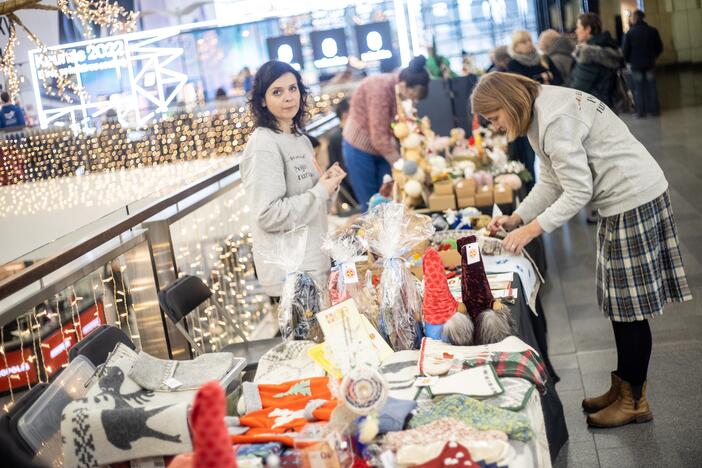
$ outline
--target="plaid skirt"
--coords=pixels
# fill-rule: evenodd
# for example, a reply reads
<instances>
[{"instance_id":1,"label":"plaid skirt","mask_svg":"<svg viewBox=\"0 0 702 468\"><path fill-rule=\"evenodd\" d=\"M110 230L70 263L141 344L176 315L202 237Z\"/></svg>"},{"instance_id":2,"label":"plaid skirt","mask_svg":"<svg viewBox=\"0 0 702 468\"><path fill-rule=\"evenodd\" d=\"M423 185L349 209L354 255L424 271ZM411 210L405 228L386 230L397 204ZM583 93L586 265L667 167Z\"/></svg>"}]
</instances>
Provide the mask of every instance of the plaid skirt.
<instances>
[{"instance_id":1,"label":"plaid skirt","mask_svg":"<svg viewBox=\"0 0 702 468\"><path fill-rule=\"evenodd\" d=\"M684 269L668 190L659 197L634 209L614 216L601 218L598 225L597 248L597 295L598 303L604 315L613 321L628 322L647 319L663 312L664 305L668 302L682 302L692 299Z\"/></svg>"}]
</instances>

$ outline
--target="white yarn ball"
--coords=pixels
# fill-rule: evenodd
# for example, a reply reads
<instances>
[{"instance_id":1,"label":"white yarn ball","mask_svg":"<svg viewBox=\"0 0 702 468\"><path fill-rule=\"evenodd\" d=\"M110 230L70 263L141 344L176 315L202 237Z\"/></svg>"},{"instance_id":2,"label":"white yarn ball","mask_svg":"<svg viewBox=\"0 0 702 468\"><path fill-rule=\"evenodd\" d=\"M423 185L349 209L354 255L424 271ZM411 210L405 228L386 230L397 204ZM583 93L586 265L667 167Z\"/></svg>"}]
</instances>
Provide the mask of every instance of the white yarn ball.
<instances>
[{"instance_id":1,"label":"white yarn ball","mask_svg":"<svg viewBox=\"0 0 702 468\"><path fill-rule=\"evenodd\" d=\"M417 180L411 179L405 183L404 190L407 195L413 198L416 198L420 196L422 192L422 186Z\"/></svg>"},{"instance_id":2,"label":"white yarn ball","mask_svg":"<svg viewBox=\"0 0 702 468\"><path fill-rule=\"evenodd\" d=\"M401 143L404 148L409 149L415 149L420 147L422 141L421 136L417 133L411 133L404 139L403 139Z\"/></svg>"}]
</instances>

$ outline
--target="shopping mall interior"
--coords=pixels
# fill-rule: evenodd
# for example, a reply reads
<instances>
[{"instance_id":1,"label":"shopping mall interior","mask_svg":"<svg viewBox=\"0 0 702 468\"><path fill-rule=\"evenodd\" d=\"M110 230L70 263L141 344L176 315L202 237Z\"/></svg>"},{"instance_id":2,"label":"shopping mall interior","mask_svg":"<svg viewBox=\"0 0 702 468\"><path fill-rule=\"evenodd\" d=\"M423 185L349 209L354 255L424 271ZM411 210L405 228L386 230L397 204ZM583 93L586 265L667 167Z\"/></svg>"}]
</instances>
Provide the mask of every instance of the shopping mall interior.
<instances>
[{"instance_id":1,"label":"shopping mall interior","mask_svg":"<svg viewBox=\"0 0 702 468\"><path fill-rule=\"evenodd\" d=\"M702 426L702 207L693 200L702 187L702 6L701 0L9 0L0 3L0 456L12 466L307 467L419 466L578 467L700 466Z\"/></svg>"}]
</instances>

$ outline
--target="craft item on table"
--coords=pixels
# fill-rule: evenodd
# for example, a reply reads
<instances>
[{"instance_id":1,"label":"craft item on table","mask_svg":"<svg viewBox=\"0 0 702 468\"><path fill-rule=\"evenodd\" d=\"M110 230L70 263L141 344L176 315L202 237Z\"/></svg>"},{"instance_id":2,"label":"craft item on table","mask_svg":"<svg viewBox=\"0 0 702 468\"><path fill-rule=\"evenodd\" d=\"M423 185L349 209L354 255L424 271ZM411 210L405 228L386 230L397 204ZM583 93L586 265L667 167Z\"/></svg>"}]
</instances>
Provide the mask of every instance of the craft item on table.
<instances>
[{"instance_id":1,"label":"craft item on table","mask_svg":"<svg viewBox=\"0 0 702 468\"><path fill-rule=\"evenodd\" d=\"M438 456L423 463L415 465L418 468L438 468L458 466L469 468L477 468L479 465L475 462L473 460L468 449L457 442L453 441L446 443Z\"/></svg>"},{"instance_id":2,"label":"craft item on table","mask_svg":"<svg viewBox=\"0 0 702 468\"><path fill-rule=\"evenodd\" d=\"M495 352L464 359L463 364L463 368L479 366L487 363L491 363L499 377L515 377L525 379L535 384L541 394L545 394L546 390L546 383L548 379L548 374L544 363L540 356L534 350L526 350L521 352Z\"/></svg>"},{"instance_id":3,"label":"craft item on table","mask_svg":"<svg viewBox=\"0 0 702 468\"><path fill-rule=\"evenodd\" d=\"M529 381L522 378L505 377L498 380L504 391L502 394L483 400L484 402L507 410L516 411L520 411L525 408L533 392L535 385Z\"/></svg>"},{"instance_id":4,"label":"craft item on table","mask_svg":"<svg viewBox=\"0 0 702 468\"><path fill-rule=\"evenodd\" d=\"M471 217L471 224L474 230L479 230L487 227L492 220L491 216L482 214L480 215Z\"/></svg>"},{"instance_id":5,"label":"craft item on table","mask_svg":"<svg viewBox=\"0 0 702 468\"><path fill-rule=\"evenodd\" d=\"M384 203L392 202L392 189L394 182L393 178L389 174L385 174L383 178L382 184L380 188L378 193L372 195L369 201L369 210L374 210L378 206Z\"/></svg>"},{"instance_id":6,"label":"craft item on table","mask_svg":"<svg viewBox=\"0 0 702 468\"><path fill-rule=\"evenodd\" d=\"M316 344L311 341L287 341L277 345L269 350L260 358L253 381L256 383L267 384L273 384L310 377L324 377L325 371L308 353Z\"/></svg>"},{"instance_id":7,"label":"craft item on table","mask_svg":"<svg viewBox=\"0 0 702 468\"><path fill-rule=\"evenodd\" d=\"M522 284L524 297L532 312L536 314L536 299L541 286L544 281L530 257L524 251L523 254L518 256L510 255L502 255L484 256L485 271L492 273L512 272L519 275Z\"/></svg>"},{"instance_id":8,"label":"craft item on table","mask_svg":"<svg viewBox=\"0 0 702 468\"><path fill-rule=\"evenodd\" d=\"M234 451L238 463L244 459L251 458L265 460L272 454L280 456L283 451L284 446L278 442L268 442L270 443L254 444L242 444L234 446Z\"/></svg>"},{"instance_id":9,"label":"craft item on table","mask_svg":"<svg viewBox=\"0 0 702 468\"><path fill-rule=\"evenodd\" d=\"M334 305L353 297L358 305L362 299L360 292L362 286L357 269L356 264L364 259L366 248L354 229L346 229L327 236L323 241L322 250L334 260L335 265L332 269L329 284L330 303Z\"/></svg>"},{"instance_id":10,"label":"craft item on table","mask_svg":"<svg viewBox=\"0 0 702 468\"><path fill-rule=\"evenodd\" d=\"M467 396L453 394L439 399L435 399L425 408L420 409L409 421L409 427L415 429L442 418L449 417L454 417L479 430L498 430L506 433L510 438L524 442L531 440L534 434L526 415L505 410L479 401Z\"/></svg>"},{"instance_id":11,"label":"craft item on table","mask_svg":"<svg viewBox=\"0 0 702 468\"><path fill-rule=\"evenodd\" d=\"M430 238L434 231L430 218L412 213L401 204L393 203L383 205L374 212L367 214L364 224L367 241L372 252L381 258L384 266L380 281L380 331L387 337L394 350L412 349L417 347L417 324L421 319L421 297L418 292L416 282L402 256L410 252L413 247Z\"/></svg>"},{"instance_id":12,"label":"craft item on table","mask_svg":"<svg viewBox=\"0 0 702 468\"><path fill-rule=\"evenodd\" d=\"M404 446L425 444L428 440L440 442L445 442L451 440L478 441L490 441L494 440L503 441L507 441L508 437L506 433L498 430L479 430L452 416L442 418L438 418L418 428L405 430L397 432L391 432L386 434L382 441L382 447L387 450L397 451Z\"/></svg>"},{"instance_id":13,"label":"craft item on table","mask_svg":"<svg viewBox=\"0 0 702 468\"><path fill-rule=\"evenodd\" d=\"M461 344L471 344L473 332L472 324L465 314L459 311L459 303L450 292L444 270L444 266L438 252L431 247L425 251L423 263L424 283L423 310L425 335L437 339L441 338L443 333L458 338Z\"/></svg>"},{"instance_id":14,"label":"craft item on table","mask_svg":"<svg viewBox=\"0 0 702 468\"><path fill-rule=\"evenodd\" d=\"M473 177L478 187L485 186L493 186L493 176L489 172L483 171L478 171L473 174Z\"/></svg>"},{"instance_id":15,"label":"craft item on table","mask_svg":"<svg viewBox=\"0 0 702 468\"><path fill-rule=\"evenodd\" d=\"M345 376L355 365L364 365L372 367L379 367L381 360L381 354L387 356L393 352L387 345L378 350L376 346L380 346L378 340L382 341L376 331L368 332L369 323L364 323L363 316L359 313L353 300L349 299L320 313L318 319L325 338L325 342L331 351L331 357L334 364Z\"/></svg>"},{"instance_id":16,"label":"craft item on table","mask_svg":"<svg viewBox=\"0 0 702 468\"><path fill-rule=\"evenodd\" d=\"M301 270L306 250L308 234L308 226L302 226L280 234L273 239L270 246L261 250L261 255L265 262L277 266L285 276L278 311L278 318L281 335L285 340L312 340L317 342L321 341L321 332L317 324L316 315L320 309L320 293L313 279L308 273Z\"/></svg>"},{"instance_id":17,"label":"craft item on table","mask_svg":"<svg viewBox=\"0 0 702 468\"><path fill-rule=\"evenodd\" d=\"M195 394L195 390L177 391L153 391L142 388L128 376L137 358L137 353L123 344L118 344L93 381L85 397L68 404L63 412L61 427L64 458L64 466L81 467L104 465L139 458L172 455L193 450L187 418L188 408Z\"/></svg>"},{"instance_id":18,"label":"craft item on table","mask_svg":"<svg viewBox=\"0 0 702 468\"><path fill-rule=\"evenodd\" d=\"M405 400L389 397L378 414L378 433L383 434L396 431L401 431L404 427L407 419L410 414L417 406L415 400Z\"/></svg>"},{"instance_id":19,"label":"craft item on table","mask_svg":"<svg viewBox=\"0 0 702 468\"><path fill-rule=\"evenodd\" d=\"M383 376L388 384L389 390L389 395L394 398L405 400L412 400L418 395L418 390L414 385L416 376L418 375L418 363L420 352L412 350L397 352L383 361L383 365L378 370Z\"/></svg>"},{"instance_id":20,"label":"craft item on table","mask_svg":"<svg viewBox=\"0 0 702 468\"><path fill-rule=\"evenodd\" d=\"M449 229L449 224L445 218L441 214L435 213L432 216L432 223L436 231L444 231Z\"/></svg>"},{"instance_id":21,"label":"craft item on table","mask_svg":"<svg viewBox=\"0 0 702 468\"><path fill-rule=\"evenodd\" d=\"M482 344L496 343L513 334L516 326L509 309L493 298L487 278L476 236L468 236L458 240L458 245L462 258L462 270L461 268L463 302L466 306L468 313L475 322L475 342Z\"/></svg>"},{"instance_id":22,"label":"craft item on table","mask_svg":"<svg viewBox=\"0 0 702 468\"><path fill-rule=\"evenodd\" d=\"M461 394L463 395L482 398L494 396L503 393L503 389L492 365L471 368L469 373L465 370L445 376L440 377L436 383L430 386L431 391L433 395Z\"/></svg>"},{"instance_id":23,"label":"craft item on table","mask_svg":"<svg viewBox=\"0 0 702 468\"><path fill-rule=\"evenodd\" d=\"M456 439L456 442L468 449L474 462L474 467L487 466L482 464L494 464L502 461L509 455L509 445L507 442L498 440L484 441L477 441ZM397 463L400 467L420 465L438 457L448 442L446 440L424 444L407 445L400 448L397 453ZM449 466L461 466L461 463L453 463Z\"/></svg>"},{"instance_id":24,"label":"craft item on table","mask_svg":"<svg viewBox=\"0 0 702 468\"><path fill-rule=\"evenodd\" d=\"M298 433L307 423L315 421L328 421L338 402L333 396L329 386L329 380L325 376L288 382L277 385L260 385L248 382L243 382L243 396L247 413L239 419L239 425L250 429L243 435L231 436L232 443L248 443L270 441L288 442L282 439L272 438L267 436L285 434L289 437L294 436L286 433Z\"/></svg>"},{"instance_id":25,"label":"craft item on table","mask_svg":"<svg viewBox=\"0 0 702 468\"><path fill-rule=\"evenodd\" d=\"M315 363L319 365L322 369L332 377L340 380L343 376L342 372L335 364L331 349L327 343L323 342L324 343L316 344L308 349L308 354Z\"/></svg>"},{"instance_id":26,"label":"craft item on table","mask_svg":"<svg viewBox=\"0 0 702 468\"><path fill-rule=\"evenodd\" d=\"M516 174L510 173L508 174L503 174L499 175L494 178L495 183L499 184L503 184L512 188L512 190L516 192L522 187L522 179Z\"/></svg>"},{"instance_id":27,"label":"craft item on table","mask_svg":"<svg viewBox=\"0 0 702 468\"><path fill-rule=\"evenodd\" d=\"M167 360L156 358L142 351L138 355L128 374L131 379L144 389L156 391L174 391L197 390L205 382L213 380L219 381L231 370L237 359L232 353L208 353L187 361Z\"/></svg>"},{"instance_id":28,"label":"craft item on table","mask_svg":"<svg viewBox=\"0 0 702 468\"><path fill-rule=\"evenodd\" d=\"M379 410L384 404L387 399L389 390L387 384L378 371L373 368L366 366L358 366L349 371L345 376L341 383L339 391L339 399L354 413L358 415L367 415L374 411Z\"/></svg>"},{"instance_id":29,"label":"craft item on table","mask_svg":"<svg viewBox=\"0 0 702 468\"><path fill-rule=\"evenodd\" d=\"M438 340L424 338L419 355L423 358L448 359L452 360L456 359L461 360L484 356L495 353L519 353L529 351L538 355L534 349L516 336L510 336L498 343L475 346L454 346Z\"/></svg>"},{"instance_id":30,"label":"craft item on table","mask_svg":"<svg viewBox=\"0 0 702 468\"><path fill-rule=\"evenodd\" d=\"M203 384L196 394L190 414L190 421L195 455L192 468L213 468L217 467L232 468L237 466L234 453L224 421L226 410L224 390L216 380Z\"/></svg>"}]
</instances>

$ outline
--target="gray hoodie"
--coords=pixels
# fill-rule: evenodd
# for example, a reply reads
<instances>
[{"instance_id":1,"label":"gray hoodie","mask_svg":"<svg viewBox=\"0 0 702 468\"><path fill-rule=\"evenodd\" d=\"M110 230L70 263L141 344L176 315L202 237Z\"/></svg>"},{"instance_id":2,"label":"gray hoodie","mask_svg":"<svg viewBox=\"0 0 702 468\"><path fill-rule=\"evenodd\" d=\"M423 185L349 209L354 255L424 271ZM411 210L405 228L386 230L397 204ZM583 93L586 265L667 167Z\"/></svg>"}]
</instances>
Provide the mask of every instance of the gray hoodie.
<instances>
[{"instance_id":1,"label":"gray hoodie","mask_svg":"<svg viewBox=\"0 0 702 468\"><path fill-rule=\"evenodd\" d=\"M533 105L533 115L527 136L538 157L540 165L540 177L532 190L516 211L526 224L536 217L544 231L549 232L564 224L590 201L601 216L606 217L629 211L658 197L667 189L668 184L660 167L643 145L632 135L625 123L614 114L604 103L582 91L552 86L543 86Z\"/></svg>"},{"instance_id":2,"label":"gray hoodie","mask_svg":"<svg viewBox=\"0 0 702 468\"><path fill-rule=\"evenodd\" d=\"M563 86L569 86L571 72L575 61L572 55L575 48L575 45L566 37L560 36L554 39L548 49L549 50L544 51L556 66L558 69L564 82Z\"/></svg>"},{"instance_id":3,"label":"gray hoodie","mask_svg":"<svg viewBox=\"0 0 702 468\"><path fill-rule=\"evenodd\" d=\"M250 210L254 261L259 281L267 295L280 297L286 274L281 268L267 263L266 252L272 249L275 238L290 230L304 225L308 226L307 244L301 270L309 272L320 286L324 286L330 267L330 258L321 251L322 238L327 234L327 202L330 198L326 189L319 181L321 175L314 159L314 151L308 138L302 135L278 133L266 128L257 128L250 136L240 162L240 169L247 205Z\"/></svg>"}]
</instances>

